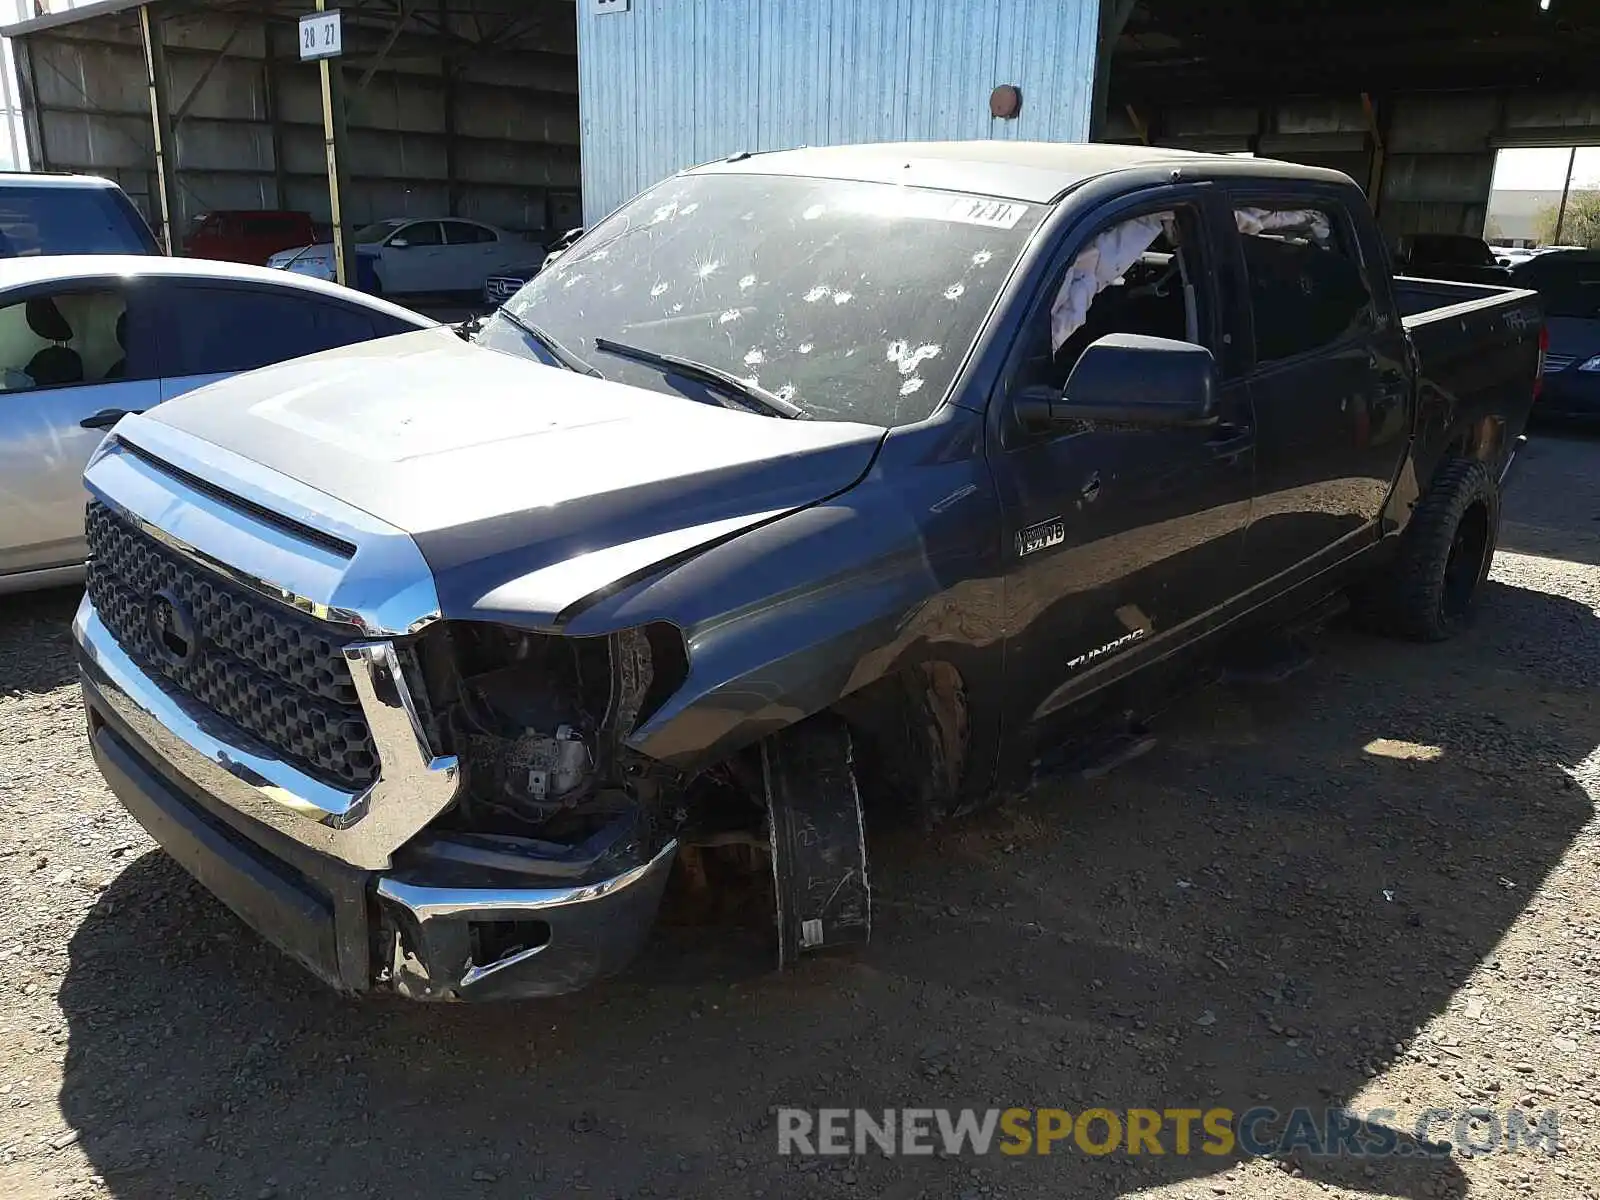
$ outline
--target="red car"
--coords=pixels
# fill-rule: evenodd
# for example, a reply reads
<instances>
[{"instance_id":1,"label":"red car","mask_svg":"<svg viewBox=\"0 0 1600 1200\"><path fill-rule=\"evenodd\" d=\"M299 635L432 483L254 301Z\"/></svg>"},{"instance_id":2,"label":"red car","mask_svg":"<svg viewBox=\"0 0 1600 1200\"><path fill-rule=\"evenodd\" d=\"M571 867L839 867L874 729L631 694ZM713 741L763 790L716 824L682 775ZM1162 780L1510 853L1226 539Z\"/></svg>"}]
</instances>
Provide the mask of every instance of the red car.
<instances>
[{"instance_id":1,"label":"red car","mask_svg":"<svg viewBox=\"0 0 1600 1200\"><path fill-rule=\"evenodd\" d=\"M293 211L221 211L204 214L196 219L184 247L185 256L263 265L270 255L282 250L317 243L320 229L309 213Z\"/></svg>"}]
</instances>

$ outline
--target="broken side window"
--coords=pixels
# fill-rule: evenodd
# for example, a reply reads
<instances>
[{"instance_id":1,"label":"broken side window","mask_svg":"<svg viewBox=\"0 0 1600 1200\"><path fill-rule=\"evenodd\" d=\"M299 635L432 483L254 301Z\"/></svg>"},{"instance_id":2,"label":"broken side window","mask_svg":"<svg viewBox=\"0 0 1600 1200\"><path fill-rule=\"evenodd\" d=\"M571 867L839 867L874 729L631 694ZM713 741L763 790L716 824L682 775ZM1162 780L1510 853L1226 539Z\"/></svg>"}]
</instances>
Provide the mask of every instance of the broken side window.
<instances>
[{"instance_id":1,"label":"broken side window","mask_svg":"<svg viewBox=\"0 0 1600 1200\"><path fill-rule=\"evenodd\" d=\"M1204 345L1210 341L1201 293L1195 282L1201 278L1199 212L1188 205L1179 205L1117 221L1096 233L1074 256L1050 290L1051 303L1027 332L1027 361L1019 383L1023 387L1044 386L1060 391L1086 347L1110 333L1135 333Z\"/></svg>"},{"instance_id":2,"label":"broken side window","mask_svg":"<svg viewBox=\"0 0 1600 1200\"><path fill-rule=\"evenodd\" d=\"M1372 297L1351 241L1332 211L1298 205L1242 207L1235 210L1248 280L1257 364L1284 360L1317 351L1371 327L1375 319Z\"/></svg>"}]
</instances>

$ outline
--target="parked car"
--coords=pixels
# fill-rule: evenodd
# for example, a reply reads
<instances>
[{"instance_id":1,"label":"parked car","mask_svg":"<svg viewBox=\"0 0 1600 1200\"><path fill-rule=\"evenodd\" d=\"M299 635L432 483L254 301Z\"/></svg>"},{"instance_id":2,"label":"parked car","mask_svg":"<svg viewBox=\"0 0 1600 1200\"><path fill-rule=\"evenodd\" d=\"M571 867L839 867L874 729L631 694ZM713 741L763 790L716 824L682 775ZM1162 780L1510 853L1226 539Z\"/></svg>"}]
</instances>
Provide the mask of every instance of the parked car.
<instances>
[{"instance_id":1,"label":"parked car","mask_svg":"<svg viewBox=\"0 0 1600 1200\"><path fill-rule=\"evenodd\" d=\"M861 805L894 796L929 823L1026 785L1046 758L1115 762L1161 695L1279 627L1315 621L1351 587L1372 622L1420 641L1447 638L1464 623L1493 554L1502 487L1520 445L1539 370L1542 313L1535 293L1461 283L1395 280L1361 189L1328 169L1139 147L986 141L798 150L716 162L669 179L619 209L485 321L470 342L440 328L275 367L123 419L87 471L93 556L76 627L92 750L114 793L166 850L269 939L334 986L438 1000L567 992L624 964L646 936L674 859L692 851L711 887L733 863L772 874L779 959L867 939L871 913Z\"/></svg>"},{"instance_id":2,"label":"parked car","mask_svg":"<svg viewBox=\"0 0 1600 1200\"><path fill-rule=\"evenodd\" d=\"M0 172L0 260L41 255L112 254L161 255L161 246L130 198L113 182L100 177L66 174Z\"/></svg>"},{"instance_id":3,"label":"parked car","mask_svg":"<svg viewBox=\"0 0 1600 1200\"><path fill-rule=\"evenodd\" d=\"M326 236L308 212L230 210L207 213L196 218L185 246L187 256L260 265L265 265L275 252L316 242L319 235Z\"/></svg>"},{"instance_id":4,"label":"parked car","mask_svg":"<svg viewBox=\"0 0 1600 1200\"><path fill-rule=\"evenodd\" d=\"M1468 235L1428 233L1412 235L1402 240L1397 266L1404 274L1425 278L1504 285L1510 285L1509 269L1497 260L1487 241Z\"/></svg>"},{"instance_id":5,"label":"parked car","mask_svg":"<svg viewBox=\"0 0 1600 1200\"><path fill-rule=\"evenodd\" d=\"M584 229L579 227L568 230L557 238L548 248L538 247L532 261L499 269L485 281L483 297L485 304L497 308L530 280L553 263L583 236Z\"/></svg>"},{"instance_id":6,"label":"parked car","mask_svg":"<svg viewBox=\"0 0 1600 1200\"><path fill-rule=\"evenodd\" d=\"M1513 267L1534 257L1539 253L1539 249L1534 247L1496 247L1492 248L1496 262L1503 266Z\"/></svg>"},{"instance_id":7,"label":"parked car","mask_svg":"<svg viewBox=\"0 0 1600 1200\"><path fill-rule=\"evenodd\" d=\"M514 234L476 221L452 218L430 219L394 218L355 230L353 238L358 256L371 260L376 281L371 290L384 295L479 293L486 277L500 266L527 257L529 246ZM280 252L269 257L267 265L326 280L334 278L334 255L332 241Z\"/></svg>"},{"instance_id":8,"label":"parked car","mask_svg":"<svg viewBox=\"0 0 1600 1200\"><path fill-rule=\"evenodd\" d=\"M1544 387L1537 410L1540 417L1600 426L1600 250L1568 249L1538 255L1512 271L1516 286L1537 290L1546 308L1550 346L1545 361Z\"/></svg>"},{"instance_id":9,"label":"parked car","mask_svg":"<svg viewBox=\"0 0 1600 1200\"><path fill-rule=\"evenodd\" d=\"M499 268L484 281L482 298L485 305L494 308L508 300L542 269L546 252L540 247L534 246L536 260Z\"/></svg>"},{"instance_id":10,"label":"parked car","mask_svg":"<svg viewBox=\"0 0 1600 1200\"><path fill-rule=\"evenodd\" d=\"M568 230L553 242L546 252L542 261L541 270L548 267L577 242L585 232L585 228L581 226Z\"/></svg>"},{"instance_id":11,"label":"parked car","mask_svg":"<svg viewBox=\"0 0 1600 1200\"><path fill-rule=\"evenodd\" d=\"M99 255L44 257L0 262L0 509L0 592L16 592L80 579L85 556L82 469L109 427L124 413L141 411L226 376L327 348L427 327L433 323L405 309L325 284L246 266L191 259Z\"/></svg>"}]
</instances>

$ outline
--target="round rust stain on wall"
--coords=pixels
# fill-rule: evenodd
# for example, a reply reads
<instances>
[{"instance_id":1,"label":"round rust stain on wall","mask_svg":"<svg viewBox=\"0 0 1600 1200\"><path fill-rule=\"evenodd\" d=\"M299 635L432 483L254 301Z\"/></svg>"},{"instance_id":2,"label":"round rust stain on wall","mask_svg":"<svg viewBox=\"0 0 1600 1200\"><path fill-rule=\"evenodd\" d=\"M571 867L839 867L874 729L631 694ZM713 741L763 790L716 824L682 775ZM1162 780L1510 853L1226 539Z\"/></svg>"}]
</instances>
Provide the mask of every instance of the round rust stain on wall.
<instances>
[{"instance_id":1,"label":"round rust stain on wall","mask_svg":"<svg viewBox=\"0 0 1600 1200\"><path fill-rule=\"evenodd\" d=\"M1011 84L1003 84L995 87L991 94L989 104L991 116L1000 119L1014 119L1019 116L1022 103L1022 95L1019 88Z\"/></svg>"}]
</instances>

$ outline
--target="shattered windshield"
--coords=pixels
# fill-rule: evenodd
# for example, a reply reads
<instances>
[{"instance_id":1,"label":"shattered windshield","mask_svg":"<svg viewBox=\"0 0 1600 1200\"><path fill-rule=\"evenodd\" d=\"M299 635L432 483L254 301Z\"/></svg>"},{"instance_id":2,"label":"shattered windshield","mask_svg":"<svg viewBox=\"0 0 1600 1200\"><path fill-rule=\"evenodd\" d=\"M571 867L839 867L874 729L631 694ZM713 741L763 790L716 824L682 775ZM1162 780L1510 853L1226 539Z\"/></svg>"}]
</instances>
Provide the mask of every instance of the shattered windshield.
<instances>
[{"instance_id":1,"label":"shattered windshield","mask_svg":"<svg viewBox=\"0 0 1600 1200\"><path fill-rule=\"evenodd\" d=\"M700 362L753 382L814 417L895 426L922 420L941 402L1006 276L1044 214L1041 206L971 195L858 182L735 173L709 173L671 179L615 212L506 303L511 315L540 328L612 379L674 393L659 367L607 354L594 346L597 337Z\"/></svg>"}]
</instances>

